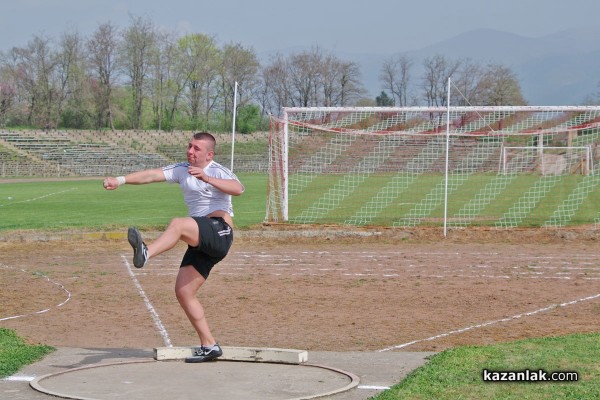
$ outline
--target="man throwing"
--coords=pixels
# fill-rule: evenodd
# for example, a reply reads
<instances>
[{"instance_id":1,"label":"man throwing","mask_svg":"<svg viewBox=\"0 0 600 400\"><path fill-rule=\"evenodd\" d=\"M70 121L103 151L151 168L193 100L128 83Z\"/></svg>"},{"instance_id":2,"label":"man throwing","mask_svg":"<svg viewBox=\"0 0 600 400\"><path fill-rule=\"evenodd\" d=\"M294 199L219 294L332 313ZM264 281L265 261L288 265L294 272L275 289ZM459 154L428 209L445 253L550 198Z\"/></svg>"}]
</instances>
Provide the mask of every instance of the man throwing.
<instances>
[{"instance_id":1,"label":"man throwing","mask_svg":"<svg viewBox=\"0 0 600 400\"><path fill-rule=\"evenodd\" d=\"M161 182L178 183L183 191L184 199L189 211L189 217L173 218L166 230L154 241L147 245L143 242L140 232L134 227L128 229L128 240L133 249L133 265L140 269L153 257L173 248L181 240L189 245L183 257L176 280L175 289L177 299L200 338L201 346L194 349L193 357L186 358L186 362L200 362L212 360L222 355L222 350L212 335L206 319L203 306L196 297L198 291L207 278L213 266L223 259L227 254L233 241L233 211L231 197L241 195L244 191L244 187L232 172L213 160L216 142L214 137L206 131L194 134L188 145L187 154L188 163L179 163L161 168L151 169L136 172L123 176L106 178L103 183L104 189L113 190L124 184L134 185Z\"/></svg>"}]
</instances>

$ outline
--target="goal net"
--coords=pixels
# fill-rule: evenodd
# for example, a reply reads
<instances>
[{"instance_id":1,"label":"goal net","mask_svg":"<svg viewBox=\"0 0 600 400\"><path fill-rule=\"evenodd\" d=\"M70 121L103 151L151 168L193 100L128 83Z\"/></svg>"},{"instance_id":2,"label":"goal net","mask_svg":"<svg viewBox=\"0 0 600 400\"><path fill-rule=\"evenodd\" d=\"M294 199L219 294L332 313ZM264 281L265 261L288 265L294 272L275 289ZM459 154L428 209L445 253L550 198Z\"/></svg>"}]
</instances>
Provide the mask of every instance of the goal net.
<instances>
[{"instance_id":1,"label":"goal net","mask_svg":"<svg viewBox=\"0 0 600 400\"><path fill-rule=\"evenodd\" d=\"M501 148L501 173L505 174L525 172L532 173L538 173L541 175L562 175L566 173L587 175L591 173L593 169L592 154L592 145L575 147L570 146L560 147L534 146L514 147L509 146Z\"/></svg>"},{"instance_id":2,"label":"goal net","mask_svg":"<svg viewBox=\"0 0 600 400\"><path fill-rule=\"evenodd\" d=\"M441 225L453 227L480 225L506 228L524 226L559 226L594 223L599 219L600 182L596 174L600 136L600 107L566 107L419 107L397 108L368 107L364 108L284 108L282 117L271 116L268 192L266 221L306 224L376 225L406 227L421 225Z\"/></svg>"}]
</instances>

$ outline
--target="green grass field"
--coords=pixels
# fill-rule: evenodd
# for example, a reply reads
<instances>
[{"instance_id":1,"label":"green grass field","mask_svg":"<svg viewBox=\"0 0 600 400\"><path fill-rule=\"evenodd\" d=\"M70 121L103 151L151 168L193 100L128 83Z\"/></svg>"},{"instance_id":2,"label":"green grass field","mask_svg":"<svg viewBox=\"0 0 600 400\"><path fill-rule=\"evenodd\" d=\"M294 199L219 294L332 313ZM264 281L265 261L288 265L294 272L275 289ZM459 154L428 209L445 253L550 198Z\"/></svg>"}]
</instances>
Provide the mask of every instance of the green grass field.
<instances>
[{"instance_id":1,"label":"green grass field","mask_svg":"<svg viewBox=\"0 0 600 400\"><path fill-rule=\"evenodd\" d=\"M423 399L471 399L475 400L488 399L563 399L576 400L600 398L600 370L598 362L600 355L600 334L577 334L561 337L532 339L487 346L468 346L451 349L435 355L426 365L416 370L394 387L373 398L377 400ZM575 382L483 382L483 369L498 371L537 371L541 369L548 373L557 372L576 372L579 379Z\"/></svg>"},{"instance_id":2,"label":"green grass field","mask_svg":"<svg viewBox=\"0 0 600 400\"><path fill-rule=\"evenodd\" d=\"M522 174L514 177L494 174L476 174L451 176L448 183L448 209L444 210L445 180L442 174L403 175L391 174L373 174L360 181L358 176L353 178L346 175L323 174L315 177L305 176L291 176L290 181L290 197L289 214L291 222L342 223L360 213L370 216L369 225L391 225L398 222L402 226L402 219L421 218L420 224L441 225L446 210L449 219L472 216L470 223L480 226L490 226L507 214L518 223L514 225L525 227L542 226L561 206L571 210L566 225L592 224L598 215L597 205L600 200L600 179L594 176L572 175L543 177L537 174ZM297 194L293 192L295 180L300 183L304 181L310 182ZM368 204L370 209L363 208Z\"/></svg>"},{"instance_id":3,"label":"green grass field","mask_svg":"<svg viewBox=\"0 0 600 400\"><path fill-rule=\"evenodd\" d=\"M63 230L76 228L98 230L120 230L132 224L142 228L162 228L174 217L187 215L187 210L183 202L181 191L178 185L163 183L147 185L125 185L114 191L108 191L102 188L102 179L90 180L37 181L0 184L0 231L21 230ZM258 174L243 174L239 176L247 191L241 196L233 198L236 228L243 228L262 223L265 216L266 176Z\"/></svg>"},{"instance_id":4,"label":"green grass field","mask_svg":"<svg viewBox=\"0 0 600 400\"><path fill-rule=\"evenodd\" d=\"M0 379L13 374L20 370L24 366L40 359L54 350L51 346L28 344L12 330L0 328Z\"/></svg>"},{"instance_id":5,"label":"green grass field","mask_svg":"<svg viewBox=\"0 0 600 400\"><path fill-rule=\"evenodd\" d=\"M187 215L179 186L164 183L148 185L126 185L112 192L102 189L102 178L88 180L42 181L18 181L0 184L0 231L13 230L55 230L81 228L102 230L119 229L131 225L147 228L164 227L173 217ZM328 175L315 178L304 191L290 198L290 220L294 223L294 218L312 207L319 216L307 222L341 224L357 213L387 185L392 178L388 175L371 176L350 196L342 197L331 209L327 209L327 195L344 176ZM541 226L565 200L570 199L576 188L585 186L580 199L571 199L573 212L568 221L568 225L592 224L599 215L596 205L600 202L600 180L578 176L564 176L548 192L536 200L527 200L536 204L524 214L519 226ZM421 224L441 226L444 213L443 194L439 189L443 183L442 176L424 175L413 181L396 197L390 200L374 214L368 225L391 225L412 215L418 208L423 214ZM267 177L263 174L238 174L247 189L242 196L233 198L236 228L245 228L262 223L266 213ZM501 193L490 197L474 215L473 225L491 225L515 206L531 195L528 191L540 180L539 176L523 175L509 182ZM472 175L449 195L448 215L450 219L478 195L498 175ZM437 190L438 199L430 195ZM514 214L520 218L520 210Z\"/></svg>"}]
</instances>

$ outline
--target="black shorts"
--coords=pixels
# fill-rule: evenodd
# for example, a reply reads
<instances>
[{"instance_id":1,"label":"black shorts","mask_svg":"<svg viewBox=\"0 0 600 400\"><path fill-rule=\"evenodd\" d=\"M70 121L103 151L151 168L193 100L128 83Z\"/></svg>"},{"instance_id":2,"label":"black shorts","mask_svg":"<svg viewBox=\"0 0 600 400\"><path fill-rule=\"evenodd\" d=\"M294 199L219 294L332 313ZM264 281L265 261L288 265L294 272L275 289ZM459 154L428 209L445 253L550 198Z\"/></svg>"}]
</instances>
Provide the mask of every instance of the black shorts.
<instances>
[{"instance_id":1,"label":"black shorts","mask_svg":"<svg viewBox=\"0 0 600 400\"><path fill-rule=\"evenodd\" d=\"M192 217L198 225L200 236L200 244L196 247L189 246L182 259L180 267L191 265L207 280L210 270L227 255L233 241L233 231L223 218L217 217Z\"/></svg>"}]
</instances>

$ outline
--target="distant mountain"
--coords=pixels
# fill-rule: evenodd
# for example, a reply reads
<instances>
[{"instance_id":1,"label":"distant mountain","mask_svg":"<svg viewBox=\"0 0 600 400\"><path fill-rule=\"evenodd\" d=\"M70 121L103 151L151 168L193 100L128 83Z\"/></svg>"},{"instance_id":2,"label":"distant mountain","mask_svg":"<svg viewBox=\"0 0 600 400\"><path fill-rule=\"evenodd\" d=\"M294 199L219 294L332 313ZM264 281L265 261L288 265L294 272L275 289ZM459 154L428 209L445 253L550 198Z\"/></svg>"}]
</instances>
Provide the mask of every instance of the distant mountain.
<instances>
[{"instance_id":1,"label":"distant mountain","mask_svg":"<svg viewBox=\"0 0 600 400\"><path fill-rule=\"evenodd\" d=\"M413 85L417 85L421 75L423 59L440 54L451 59L469 59L482 64L499 63L510 68L517 74L525 97L530 105L572 105L581 104L586 97L596 93L600 79L600 28L570 29L535 39L490 29L473 30L438 43L415 51L391 53L387 55L377 54L340 54L341 58L357 62L361 67L364 84L372 95L378 95L382 90L378 75L385 59L397 54L406 54L413 62L412 77Z\"/></svg>"}]
</instances>

